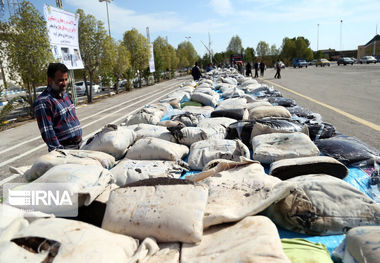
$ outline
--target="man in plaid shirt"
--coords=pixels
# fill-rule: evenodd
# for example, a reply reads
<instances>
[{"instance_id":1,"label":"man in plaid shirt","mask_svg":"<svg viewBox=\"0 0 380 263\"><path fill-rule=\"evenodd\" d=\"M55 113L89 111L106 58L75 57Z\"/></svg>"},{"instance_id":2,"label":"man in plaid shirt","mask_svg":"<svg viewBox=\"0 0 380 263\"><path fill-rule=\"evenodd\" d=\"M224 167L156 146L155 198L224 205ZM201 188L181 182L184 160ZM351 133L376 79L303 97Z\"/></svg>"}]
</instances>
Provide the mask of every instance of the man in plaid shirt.
<instances>
[{"instance_id":1,"label":"man in plaid shirt","mask_svg":"<svg viewBox=\"0 0 380 263\"><path fill-rule=\"evenodd\" d=\"M34 110L38 125L43 139L47 145L49 151L56 149L78 149L82 140L82 131L79 120L76 114L74 105L71 99L65 91L68 81L68 69L64 64L58 63L50 63L48 69L48 87L39 95L34 104Z\"/></svg>"}]
</instances>

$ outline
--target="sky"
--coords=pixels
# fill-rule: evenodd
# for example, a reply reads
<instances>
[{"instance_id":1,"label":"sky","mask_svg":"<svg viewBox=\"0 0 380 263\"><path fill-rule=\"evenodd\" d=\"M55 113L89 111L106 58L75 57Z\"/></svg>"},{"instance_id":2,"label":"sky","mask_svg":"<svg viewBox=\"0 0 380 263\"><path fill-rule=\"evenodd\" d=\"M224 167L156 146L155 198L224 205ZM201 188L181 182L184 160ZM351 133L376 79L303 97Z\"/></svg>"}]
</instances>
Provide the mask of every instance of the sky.
<instances>
[{"instance_id":1,"label":"sky","mask_svg":"<svg viewBox=\"0 0 380 263\"><path fill-rule=\"evenodd\" d=\"M211 40L211 48L214 53L225 51L231 38L236 35L240 36L244 48L252 46L255 50L259 41L266 41L271 47L274 43L278 49L281 45L284 37L292 38L302 36L308 39L313 50L330 48L338 50L346 50L357 49L357 45L364 45L375 36L377 26L380 35L380 0L237 0L194 0L190 1L170 0L147 1L143 0L114 0L108 4L109 9L111 36L117 40L122 40L124 32L135 28L146 37L146 27L150 28L150 37L152 42L159 36L166 37L171 45L176 48L178 44L188 39L193 44L199 55L203 56L207 51L202 42L208 47L209 35ZM83 9L85 13L94 15L97 19L102 21L108 31L106 3L98 0L63 0L63 8L67 11L74 12L79 8ZM43 14L43 4L55 6L56 0L33 0L29 1Z\"/></svg>"}]
</instances>

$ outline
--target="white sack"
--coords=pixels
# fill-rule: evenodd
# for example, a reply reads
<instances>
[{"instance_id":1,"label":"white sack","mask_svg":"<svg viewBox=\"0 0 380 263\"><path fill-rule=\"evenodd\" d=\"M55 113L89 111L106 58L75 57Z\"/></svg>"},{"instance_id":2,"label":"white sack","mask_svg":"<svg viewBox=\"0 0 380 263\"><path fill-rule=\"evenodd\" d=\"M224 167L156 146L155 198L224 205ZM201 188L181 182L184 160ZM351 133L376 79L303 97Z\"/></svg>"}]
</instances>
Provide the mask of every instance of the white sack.
<instances>
[{"instance_id":1,"label":"white sack","mask_svg":"<svg viewBox=\"0 0 380 263\"><path fill-rule=\"evenodd\" d=\"M265 134L256 136L252 139L253 159L265 164L269 164L275 161L292 158L302 157L319 156L319 151L318 149L308 136L303 133L297 132L295 133L277 133Z\"/></svg>"},{"instance_id":2,"label":"white sack","mask_svg":"<svg viewBox=\"0 0 380 263\"><path fill-rule=\"evenodd\" d=\"M132 129L134 132L136 136L136 141L143 138L152 137L172 142L176 142L176 140L170 132L166 127L149 124L137 124L130 126L126 126L126 128Z\"/></svg>"},{"instance_id":3,"label":"white sack","mask_svg":"<svg viewBox=\"0 0 380 263\"><path fill-rule=\"evenodd\" d=\"M117 159L122 158L125 154L128 148L135 140L135 136L134 132L127 128L123 126L110 125L106 125L101 131L96 134L91 138L87 140L86 144L82 146L81 150L91 150L103 152L107 153L113 156Z\"/></svg>"},{"instance_id":4,"label":"white sack","mask_svg":"<svg viewBox=\"0 0 380 263\"><path fill-rule=\"evenodd\" d=\"M135 144L129 149L127 153L126 158L136 160L159 160L176 161L184 158L188 154L189 150L187 146L170 142L158 138L146 137L148 138L141 139L135 142Z\"/></svg>"},{"instance_id":5,"label":"white sack","mask_svg":"<svg viewBox=\"0 0 380 263\"><path fill-rule=\"evenodd\" d=\"M380 226L363 226L359 227L356 227L349 230L346 236L346 248L356 261L360 263L365 263L378 262L380 258L380 251L379 247L380 241Z\"/></svg>"},{"instance_id":6,"label":"white sack","mask_svg":"<svg viewBox=\"0 0 380 263\"><path fill-rule=\"evenodd\" d=\"M203 230L203 221L204 211L207 201L208 190L205 186L191 183L187 180L163 178L155 178L140 181L112 191L107 206L102 225L102 228L118 233L129 235L141 239L148 237L153 237L162 242L182 242L195 243L201 241Z\"/></svg>"},{"instance_id":7,"label":"white sack","mask_svg":"<svg viewBox=\"0 0 380 263\"><path fill-rule=\"evenodd\" d=\"M240 140L211 139L193 143L191 146L188 161L190 168L194 170L202 170L207 163L215 159L221 159L239 161L241 156L248 158L250 157L250 153L248 147L243 144Z\"/></svg>"},{"instance_id":8,"label":"white sack","mask_svg":"<svg viewBox=\"0 0 380 263\"><path fill-rule=\"evenodd\" d=\"M115 162L115 158L112 156L106 153L98 151L82 150L71 150L57 149L39 157L37 160L35 160L31 168L27 170L24 174L24 176L28 181L32 181L43 175L46 171L55 166L65 164L97 165L102 165L105 169L110 169L114 166Z\"/></svg>"},{"instance_id":9,"label":"white sack","mask_svg":"<svg viewBox=\"0 0 380 263\"><path fill-rule=\"evenodd\" d=\"M229 98L231 99L227 99L218 103L218 106L214 109L216 110L229 109L242 108L246 108L247 106L247 102L246 98Z\"/></svg>"},{"instance_id":10,"label":"white sack","mask_svg":"<svg viewBox=\"0 0 380 263\"><path fill-rule=\"evenodd\" d=\"M164 115L165 111L162 110L154 107L145 107L131 115L127 117L125 121L126 125L130 125L142 123L153 124L157 124L161 119Z\"/></svg>"},{"instance_id":11,"label":"white sack","mask_svg":"<svg viewBox=\"0 0 380 263\"><path fill-rule=\"evenodd\" d=\"M225 135L224 132L219 131L211 128L189 127L185 127L180 130L180 133L177 138L179 143L186 145L190 147L193 143L203 140L212 139L224 139Z\"/></svg>"},{"instance_id":12,"label":"white sack","mask_svg":"<svg viewBox=\"0 0 380 263\"><path fill-rule=\"evenodd\" d=\"M250 216L233 225L227 225L215 226L206 231L199 245L183 244L181 252L181 263L216 262L214 263L225 262L260 262L283 263L291 263L283 251L281 241L276 226L267 217L261 216Z\"/></svg>"},{"instance_id":13,"label":"white sack","mask_svg":"<svg viewBox=\"0 0 380 263\"><path fill-rule=\"evenodd\" d=\"M181 109L185 112L187 112L195 114L201 114L205 117L209 117L211 113L214 109L213 107L209 106L197 107L199 106L185 106L185 107Z\"/></svg>"},{"instance_id":14,"label":"white sack","mask_svg":"<svg viewBox=\"0 0 380 263\"><path fill-rule=\"evenodd\" d=\"M260 107L256 107L250 110L249 114L249 118L252 119L258 119L268 117L274 117L291 118L291 114L290 113L285 107L281 106L258 106Z\"/></svg>"},{"instance_id":15,"label":"white sack","mask_svg":"<svg viewBox=\"0 0 380 263\"><path fill-rule=\"evenodd\" d=\"M202 93L193 93L191 97L191 101L199 102L200 103L205 106L210 106L215 107L217 104L219 100L219 94L215 93L214 95L210 95Z\"/></svg>"},{"instance_id":16,"label":"white sack","mask_svg":"<svg viewBox=\"0 0 380 263\"><path fill-rule=\"evenodd\" d=\"M182 174L183 171L188 171L188 165L181 160L175 161L152 161L123 159L112 169L110 171L116 179L116 184L120 186L137 181L150 178L164 177L179 178Z\"/></svg>"}]
</instances>

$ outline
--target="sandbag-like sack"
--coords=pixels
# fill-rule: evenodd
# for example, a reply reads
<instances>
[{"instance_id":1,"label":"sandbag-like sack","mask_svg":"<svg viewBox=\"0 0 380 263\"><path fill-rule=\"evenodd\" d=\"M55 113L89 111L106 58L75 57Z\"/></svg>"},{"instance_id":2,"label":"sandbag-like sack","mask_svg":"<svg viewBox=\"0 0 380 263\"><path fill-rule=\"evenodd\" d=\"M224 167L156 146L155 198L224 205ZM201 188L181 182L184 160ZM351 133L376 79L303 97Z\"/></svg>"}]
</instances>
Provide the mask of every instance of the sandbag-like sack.
<instances>
[{"instance_id":1,"label":"sandbag-like sack","mask_svg":"<svg viewBox=\"0 0 380 263\"><path fill-rule=\"evenodd\" d=\"M238 121L238 122L231 123L227 129L227 134L225 138L226 139L240 139L247 147L251 149L252 147L251 141L251 137L253 126L254 126L256 121Z\"/></svg>"},{"instance_id":2,"label":"sandbag-like sack","mask_svg":"<svg viewBox=\"0 0 380 263\"><path fill-rule=\"evenodd\" d=\"M82 146L81 150L88 150L99 151L107 153L113 156L117 159L121 159L125 154L129 146L133 144L135 140L135 133L131 130L123 126L118 126L110 124L107 125L99 132L92 137L88 139L84 146Z\"/></svg>"},{"instance_id":3,"label":"sandbag-like sack","mask_svg":"<svg viewBox=\"0 0 380 263\"><path fill-rule=\"evenodd\" d=\"M144 239L140 245L132 258L127 263L179 263L180 249L180 243L157 243L154 238L149 237Z\"/></svg>"},{"instance_id":4,"label":"sandbag-like sack","mask_svg":"<svg viewBox=\"0 0 380 263\"><path fill-rule=\"evenodd\" d=\"M201 114L186 112L183 114L175 115L171 117L171 121L178 121L182 123L186 126L189 127L193 127L197 126L200 121L201 120L205 118L205 116Z\"/></svg>"},{"instance_id":5,"label":"sandbag-like sack","mask_svg":"<svg viewBox=\"0 0 380 263\"><path fill-rule=\"evenodd\" d=\"M116 184L120 186L137 181L151 178L164 177L179 178L183 172L189 170L188 164L181 160L175 161L152 161L123 159L112 169L110 171L116 179Z\"/></svg>"},{"instance_id":6,"label":"sandbag-like sack","mask_svg":"<svg viewBox=\"0 0 380 263\"><path fill-rule=\"evenodd\" d=\"M186 179L194 181L199 181L208 186L209 190L209 195L204 218L204 228L223 223L238 221L250 215L255 215L265 209L274 202L281 200L291 193L293 187L289 184L289 188L283 187L278 189L274 186L282 181L277 178L268 175L264 172L264 168L258 162L246 159L238 162L223 160L215 160L208 163L205 167L213 167L212 169L201 172L202 173L187 176Z\"/></svg>"},{"instance_id":7,"label":"sandbag-like sack","mask_svg":"<svg viewBox=\"0 0 380 263\"><path fill-rule=\"evenodd\" d=\"M290 231L312 235L327 235L342 234L346 232L350 229L358 226L375 225L380 225L380 207L374 201L358 190L349 184L342 180L328 175L320 174L311 174L292 178L285 181L295 184L296 188L293 193L277 203L273 204L267 209L266 214L278 225Z\"/></svg>"},{"instance_id":8,"label":"sandbag-like sack","mask_svg":"<svg viewBox=\"0 0 380 263\"><path fill-rule=\"evenodd\" d=\"M159 160L176 161L184 158L189 152L189 148L184 145L174 143L157 138L147 137L148 138L141 139L135 142L135 143L128 151L125 158L136 160Z\"/></svg>"},{"instance_id":9,"label":"sandbag-like sack","mask_svg":"<svg viewBox=\"0 0 380 263\"><path fill-rule=\"evenodd\" d=\"M351 137L345 137L334 137L327 139L322 139L317 141L316 144L320 150L323 154L334 158L346 165L351 166L373 166L375 162L380 163L380 154L377 150L373 149L366 145L362 142L355 138Z\"/></svg>"},{"instance_id":10,"label":"sandbag-like sack","mask_svg":"<svg viewBox=\"0 0 380 263\"><path fill-rule=\"evenodd\" d=\"M277 106L291 107L296 106L296 104L295 100L289 98L281 97L270 97L268 100L272 105Z\"/></svg>"},{"instance_id":11,"label":"sandbag-like sack","mask_svg":"<svg viewBox=\"0 0 380 263\"><path fill-rule=\"evenodd\" d=\"M194 101L202 103L202 105L207 106L216 107L219 99L219 96L216 92L214 95L210 95L202 93L196 92L198 93L193 93L191 96L191 100Z\"/></svg>"},{"instance_id":12,"label":"sandbag-like sack","mask_svg":"<svg viewBox=\"0 0 380 263\"><path fill-rule=\"evenodd\" d=\"M365 263L378 262L380 257L380 251L379 247L380 241L380 226L363 226L359 227L356 227L348 231L346 238L346 248L348 251L358 263Z\"/></svg>"},{"instance_id":13,"label":"sandbag-like sack","mask_svg":"<svg viewBox=\"0 0 380 263\"><path fill-rule=\"evenodd\" d=\"M251 103L247 103L247 109L250 111L255 108L262 106L272 106L270 102L263 100L259 100L261 101L256 101Z\"/></svg>"},{"instance_id":14,"label":"sandbag-like sack","mask_svg":"<svg viewBox=\"0 0 380 263\"><path fill-rule=\"evenodd\" d=\"M211 118L220 117L225 117L237 120L244 120L248 119L248 110L244 108L237 108L233 109L226 109L216 110L211 113Z\"/></svg>"},{"instance_id":15,"label":"sandbag-like sack","mask_svg":"<svg viewBox=\"0 0 380 263\"><path fill-rule=\"evenodd\" d=\"M59 218L51 218L49 219L39 219L33 222L27 227L14 236L11 242L2 243L0 246L1 262L81 262L85 261L94 262L128 262L134 254L138 246L138 241L130 237L109 232L102 229L83 222Z\"/></svg>"},{"instance_id":16,"label":"sandbag-like sack","mask_svg":"<svg viewBox=\"0 0 380 263\"><path fill-rule=\"evenodd\" d=\"M217 108L216 106L215 110L229 109L240 108L246 108L247 106L247 99L245 98L231 98L219 102Z\"/></svg>"},{"instance_id":17,"label":"sandbag-like sack","mask_svg":"<svg viewBox=\"0 0 380 263\"><path fill-rule=\"evenodd\" d=\"M115 162L115 158L112 156L106 153L98 151L82 150L71 150L57 149L39 157L33 164L31 168L25 171L24 176L27 181L32 181L43 175L46 171L55 166L63 164L73 164L90 165L94 165L101 164L105 169L110 169L114 166Z\"/></svg>"},{"instance_id":18,"label":"sandbag-like sack","mask_svg":"<svg viewBox=\"0 0 380 263\"><path fill-rule=\"evenodd\" d=\"M273 162L278 160L285 159L301 157L318 156L320 151L318 149L308 136L299 132L294 133L277 133L265 134L256 136L252 138L253 159L265 164L269 164Z\"/></svg>"},{"instance_id":19,"label":"sandbag-like sack","mask_svg":"<svg viewBox=\"0 0 380 263\"><path fill-rule=\"evenodd\" d=\"M254 125L252 129L251 138L252 138L258 135L272 133L286 133L301 132L307 135L309 135L308 128L307 126L295 120L282 118L264 118L262 119L258 119Z\"/></svg>"},{"instance_id":20,"label":"sandbag-like sack","mask_svg":"<svg viewBox=\"0 0 380 263\"><path fill-rule=\"evenodd\" d=\"M250 157L250 153L248 147L243 144L240 140L211 139L205 140L194 143L191 145L190 150L188 161L190 168L194 170L202 170L207 163L215 159L221 159L239 161L241 156L248 158Z\"/></svg>"},{"instance_id":21,"label":"sandbag-like sack","mask_svg":"<svg viewBox=\"0 0 380 263\"><path fill-rule=\"evenodd\" d=\"M207 202L208 190L205 186L186 180L167 178L153 178L139 181L114 190L110 195L102 225L103 228L113 232L132 236L141 239L148 237L153 237L162 242L178 242L195 243L201 241L203 230L203 222L204 210Z\"/></svg>"},{"instance_id":22,"label":"sandbag-like sack","mask_svg":"<svg viewBox=\"0 0 380 263\"><path fill-rule=\"evenodd\" d=\"M225 117L216 117L214 118L207 118L202 120L198 123L197 127L204 128L211 128L224 133L226 136L226 130L228 126L237 120Z\"/></svg>"},{"instance_id":23,"label":"sandbag-like sack","mask_svg":"<svg viewBox=\"0 0 380 263\"><path fill-rule=\"evenodd\" d=\"M182 244L181 257L181 263L216 262L262 262L285 263L291 263L284 253L276 226L266 217L262 216L250 216L233 225L219 225L211 228L204 233L202 240L198 245L186 244Z\"/></svg>"},{"instance_id":24,"label":"sandbag-like sack","mask_svg":"<svg viewBox=\"0 0 380 263\"><path fill-rule=\"evenodd\" d=\"M290 113L285 107L279 106L260 106L254 108L249 111L249 119L254 120L255 120L267 117L274 117L287 118L291 118L291 114Z\"/></svg>"},{"instance_id":25,"label":"sandbag-like sack","mask_svg":"<svg viewBox=\"0 0 380 263\"><path fill-rule=\"evenodd\" d=\"M149 124L136 124L138 125L126 126L126 127L133 130L134 131L136 136L136 140L137 140L148 137L152 137L161 139L172 142L176 142L176 140L172 135L168 129L166 127Z\"/></svg>"},{"instance_id":26,"label":"sandbag-like sack","mask_svg":"<svg viewBox=\"0 0 380 263\"><path fill-rule=\"evenodd\" d=\"M156 124L161 120L165 113L165 110L159 108L153 107L145 107L131 115L126 118L125 122L127 126L142 123L152 124Z\"/></svg>"},{"instance_id":27,"label":"sandbag-like sack","mask_svg":"<svg viewBox=\"0 0 380 263\"><path fill-rule=\"evenodd\" d=\"M311 174L326 174L342 179L348 175L348 168L338 161L333 158L326 156L314 156L312 157L303 157L299 158L285 159L274 162L271 164L269 174L284 180L298 176L302 175Z\"/></svg>"},{"instance_id":28,"label":"sandbag-like sack","mask_svg":"<svg viewBox=\"0 0 380 263\"><path fill-rule=\"evenodd\" d=\"M174 128L170 129L173 134L173 136L177 139L180 144L182 144L186 145L190 147L193 143L203 140L212 139L210 138L219 139L224 139L225 133L211 128L189 127L182 128L181 130L180 126L178 130Z\"/></svg>"}]
</instances>

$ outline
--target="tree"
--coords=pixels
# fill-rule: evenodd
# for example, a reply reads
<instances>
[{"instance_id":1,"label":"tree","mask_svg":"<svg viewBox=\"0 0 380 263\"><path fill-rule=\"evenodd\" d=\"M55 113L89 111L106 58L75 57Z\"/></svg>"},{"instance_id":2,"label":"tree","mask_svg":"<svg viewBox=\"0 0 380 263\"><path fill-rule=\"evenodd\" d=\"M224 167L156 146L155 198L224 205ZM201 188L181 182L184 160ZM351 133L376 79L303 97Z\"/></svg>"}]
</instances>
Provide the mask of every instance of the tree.
<instances>
[{"instance_id":1,"label":"tree","mask_svg":"<svg viewBox=\"0 0 380 263\"><path fill-rule=\"evenodd\" d=\"M270 49L270 55L274 56L278 56L280 54L280 50L278 49L277 48L275 44L273 44Z\"/></svg>"},{"instance_id":2,"label":"tree","mask_svg":"<svg viewBox=\"0 0 380 263\"><path fill-rule=\"evenodd\" d=\"M117 44L112 37L108 36L107 36L103 42L102 52L101 57L101 62L99 68L100 75L101 77L101 81L103 86L107 86L109 87L108 91L110 92L110 87L112 84L112 82L116 80L114 73L114 68L116 64L117 54L117 48L118 48Z\"/></svg>"},{"instance_id":3,"label":"tree","mask_svg":"<svg viewBox=\"0 0 380 263\"><path fill-rule=\"evenodd\" d=\"M133 29L125 32L123 38L123 45L127 48L131 55L131 61L132 71L134 75L138 72L139 80L139 87L141 87L141 82L143 75L143 71L149 66L150 50L149 43L147 39L134 28Z\"/></svg>"},{"instance_id":4,"label":"tree","mask_svg":"<svg viewBox=\"0 0 380 263\"><path fill-rule=\"evenodd\" d=\"M24 87L27 92L27 102L32 105L36 95L35 88L37 84L46 83L46 71L49 62L53 61L53 57L50 48L45 19L40 15L38 10L29 2L23 1L19 6L18 12L11 16L8 23L1 23L1 40L6 43L6 47L5 51L9 61L8 72L13 72L18 74L21 78ZM29 110L30 115L33 116L32 106Z\"/></svg>"},{"instance_id":5,"label":"tree","mask_svg":"<svg viewBox=\"0 0 380 263\"><path fill-rule=\"evenodd\" d=\"M131 66L131 55L127 48L120 42L117 47L116 61L115 62L113 71L116 78L116 80L117 88L116 86L117 93L119 88L119 84L118 80L124 78L125 78L129 75L126 73L130 70ZM129 86L125 86L127 90ZM129 85L129 81L128 84Z\"/></svg>"},{"instance_id":6,"label":"tree","mask_svg":"<svg viewBox=\"0 0 380 263\"><path fill-rule=\"evenodd\" d=\"M179 60L178 66L183 68L184 67L190 67L194 65L198 58L198 55L195 49L191 43L190 41L184 41L179 44L176 51L177 52L177 56Z\"/></svg>"},{"instance_id":7,"label":"tree","mask_svg":"<svg viewBox=\"0 0 380 263\"><path fill-rule=\"evenodd\" d=\"M253 63L253 62L255 58L255 52L254 48L250 47L247 47L245 50L245 59L243 59L247 62Z\"/></svg>"},{"instance_id":8,"label":"tree","mask_svg":"<svg viewBox=\"0 0 380 263\"><path fill-rule=\"evenodd\" d=\"M93 15L86 15L82 9L78 9L76 13L80 16L79 20L78 31L79 41L79 45L85 69L85 73L87 72L89 76L90 87L86 87L88 103L92 103L92 85L94 77L94 74L99 67L101 63L102 55L103 53L104 41L106 41L107 34L102 22L97 20ZM87 75L85 74L83 75L85 83L87 83Z\"/></svg>"},{"instance_id":9,"label":"tree","mask_svg":"<svg viewBox=\"0 0 380 263\"><path fill-rule=\"evenodd\" d=\"M227 48L227 53L228 51L231 52L233 54L243 54L243 48L241 38L237 35L232 37Z\"/></svg>"},{"instance_id":10,"label":"tree","mask_svg":"<svg viewBox=\"0 0 380 263\"><path fill-rule=\"evenodd\" d=\"M260 41L257 45L256 51L258 56L261 57L263 57L269 55L270 50L269 48L269 44L264 41Z\"/></svg>"},{"instance_id":11,"label":"tree","mask_svg":"<svg viewBox=\"0 0 380 263\"><path fill-rule=\"evenodd\" d=\"M309 40L308 40L303 37L292 38L292 39L286 37L286 38L283 39L281 55L288 64L292 59L293 58L304 58L307 60L312 60L313 58L313 53L311 49L309 47L310 43Z\"/></svg>"}]
</instances>

